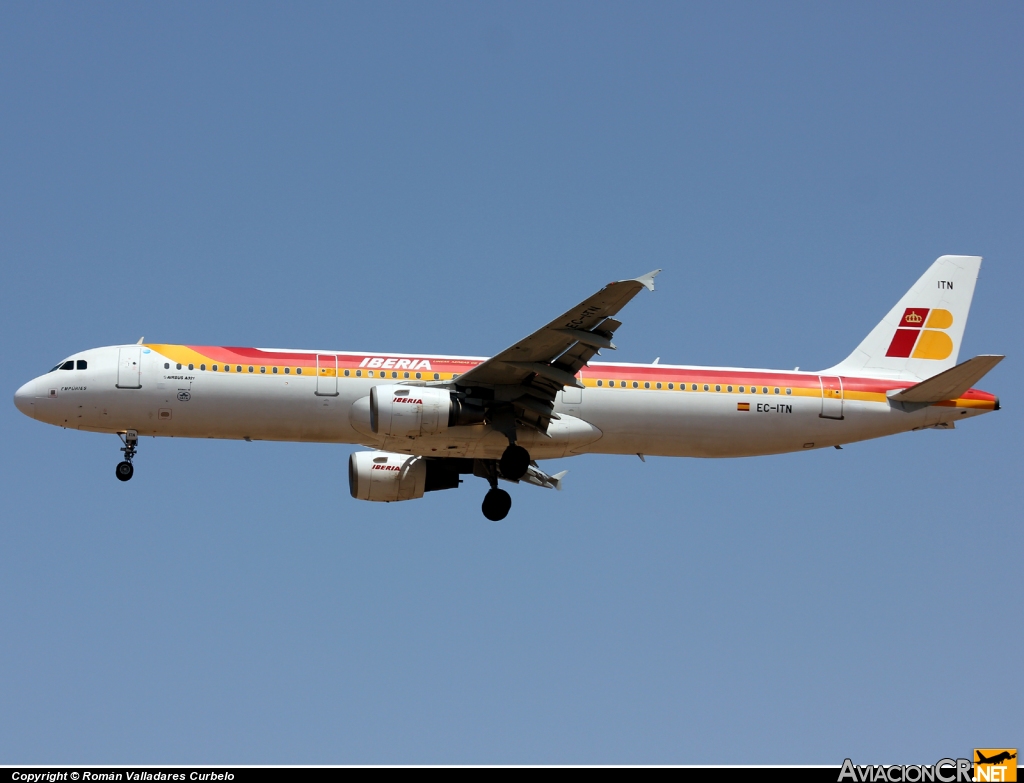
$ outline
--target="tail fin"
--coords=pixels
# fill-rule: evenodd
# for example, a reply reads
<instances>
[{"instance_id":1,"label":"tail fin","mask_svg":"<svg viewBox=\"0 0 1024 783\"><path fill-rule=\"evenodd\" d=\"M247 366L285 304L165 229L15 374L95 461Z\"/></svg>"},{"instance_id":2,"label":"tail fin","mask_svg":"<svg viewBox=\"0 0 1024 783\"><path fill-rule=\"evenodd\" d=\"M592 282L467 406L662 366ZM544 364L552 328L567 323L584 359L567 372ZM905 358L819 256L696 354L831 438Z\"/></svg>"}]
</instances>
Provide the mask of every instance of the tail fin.
<instances>
[{"instance_id":1,"label":"tail fin","mask_svg":"<svg viewBox=\"0 0 1024 783\"><path fill-rule=\"evenodd\" d=\"M888 314L843 362L823 372L838 375L868 375L899 379L926 379L955 366L957 359L982 259L977 256L947 256L939 257Z\"/></svg>"}]
</instances>

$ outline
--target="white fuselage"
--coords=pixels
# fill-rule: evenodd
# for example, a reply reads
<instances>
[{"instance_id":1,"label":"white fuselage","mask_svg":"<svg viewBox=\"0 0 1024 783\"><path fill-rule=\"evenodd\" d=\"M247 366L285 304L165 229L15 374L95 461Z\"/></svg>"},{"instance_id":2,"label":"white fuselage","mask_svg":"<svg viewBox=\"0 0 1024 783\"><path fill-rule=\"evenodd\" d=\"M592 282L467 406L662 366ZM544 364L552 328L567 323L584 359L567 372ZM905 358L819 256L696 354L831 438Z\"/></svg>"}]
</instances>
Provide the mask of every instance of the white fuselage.
<instances>
[{"instance_id":1,"label":"white fuselage","mask_svg":"<svg viewBox=\"0 0 1024 783\"><path fill-rule=\"evenodd\" d=\"M486 424L453 427L440 434L408 438L380 438L370 429L365 402L373 385L431 382L434 373L364 371L369 354L326 352L281 352L281 356L309 358L305 372L272 364L277 353L264 350L256 360L231 360L227 366L193 362L193 369L173 354L178 348L198 357L193 347L114 346L85 351L69 359L87 364L85 369L54 370L27 383L15 395L18 408L38 420L67 428L113 433L135 430L140 435L362 444L387 451L441 457L498 458L509 442ZM890 402L885 392L912 384L871 378L829 378L812 373L724 368L592 363L578 375L585 388L560 392L548 434L523 428L518 441L536 460L590 453L707 457L752 456L826 447L928 427L942 427L999 407L993 396L979 391L938 405L910 406ZM484 360L470 357L405 357L390 353L392 367L445 366L451 379ZM126 357L137 357L138 367L126 369Z\"/></svg>"}]
</instances>

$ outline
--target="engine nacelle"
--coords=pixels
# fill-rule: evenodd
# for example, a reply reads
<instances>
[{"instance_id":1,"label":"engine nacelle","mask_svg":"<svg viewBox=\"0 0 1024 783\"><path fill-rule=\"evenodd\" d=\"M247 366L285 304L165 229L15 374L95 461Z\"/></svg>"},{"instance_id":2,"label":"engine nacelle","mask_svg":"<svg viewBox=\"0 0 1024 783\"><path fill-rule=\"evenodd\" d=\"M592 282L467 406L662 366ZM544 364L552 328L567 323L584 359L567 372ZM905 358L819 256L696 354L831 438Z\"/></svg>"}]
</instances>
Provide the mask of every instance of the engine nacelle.
<instances>
[{"instance_id":1,"label":"engine nacelle","mask_svg":"<svg viewBox=\"0 0 1024 783\"><path fill-rule=\"evenodd\" d=\"M349 462L349 475L350 491L353 498L371 501L390 502L420 498L425 493L426 461L422 458L406 454L399 454L377 451L364 451L351 454Z\"/></svg>"},{"instance_id":2,"label":"engine nacelle","mask_svg":"<svg viewBox=\"0 0 1024 783\"><path fill-rule=\"evenodd\" d=\"M484 417L484 411L466 405L448 390L439 388L380 385L372 388L370 394L370 426L373 433L390 437L414 437L441 433L451 426L480 423Z\"/></svg>"},{"instance_id":3,"label":"engine nacelle","mask_svg":"<svg viewBox=\"0 0 1024 783\"><path fill-rule=\"evenodd\" d=\"M452 460L429 460L423 457L379 451L354 452L349 459L349 479L351 496L356 499L381 502L393 502L421 498L425 492L459 487L459 470L447 464Z\"/></svg>"}]
</instances>

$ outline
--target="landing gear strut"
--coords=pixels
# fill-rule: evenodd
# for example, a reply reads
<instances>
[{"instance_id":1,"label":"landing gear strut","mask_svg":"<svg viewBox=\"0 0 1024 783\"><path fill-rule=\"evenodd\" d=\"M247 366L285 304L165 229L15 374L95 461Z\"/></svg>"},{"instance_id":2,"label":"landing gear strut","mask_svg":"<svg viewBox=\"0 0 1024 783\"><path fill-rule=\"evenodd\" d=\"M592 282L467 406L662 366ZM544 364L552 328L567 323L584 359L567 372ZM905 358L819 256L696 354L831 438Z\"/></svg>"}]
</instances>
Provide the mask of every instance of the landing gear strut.
<instances>
[{"instance_id":1,"label":"landing gear strut","mask_svg":"<svg viewBox=\"0 0 1024 783\"><path fill-rule=\"evenodd\" d=\"M493 460L477 460L476 475L486 478L491 487L485 496L482 505L482 512L489 521L500 521L508 515L512 502L511 497L508 492L498 488L498 467Z\"/></svg>"},{"instance_id":2,"label":"landing gear strut","mask_svg":"<svg viewBox=\"0 0 1024 783\"><path fill-rule=\"evenodd\" d=\"M119 463L116 467L116 477L121 481L126 482L132 478L134 471L132 461L137 451L138 433L134 430L128 430L124 435L118 434L125 446L120 449L124 455L124 460Z\"/></svg>"}]
</instances>

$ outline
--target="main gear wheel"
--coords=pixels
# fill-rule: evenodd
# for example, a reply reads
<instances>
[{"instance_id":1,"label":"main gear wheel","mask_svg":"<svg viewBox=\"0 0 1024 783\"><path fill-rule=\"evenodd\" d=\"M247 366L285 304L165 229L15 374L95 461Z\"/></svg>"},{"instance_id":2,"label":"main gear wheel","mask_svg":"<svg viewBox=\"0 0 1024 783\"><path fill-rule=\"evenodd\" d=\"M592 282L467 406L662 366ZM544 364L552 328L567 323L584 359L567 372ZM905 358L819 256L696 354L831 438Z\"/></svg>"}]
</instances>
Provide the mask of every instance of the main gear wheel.
<instances>
[{"instance_id":1,"label":"main gear wheel","mask_svg":"<svg viewBox=\"0 0 1024 783\"><path fill-rule=\"evenodd\" d=\"M509 513L512 503L511 496L505 490L494 488L489 490L485 496L482 506L482 512L487 519L493 521L499 521L505 518Z\"/></svg>"},{"instance_id":2,"label":"main gear wheel","mask_svg":"<svg viewBox=\"0 0 1024 783\"><path fill-rule=\"evenodd\" d=\"M503 477L512 481L517 481L527 474L531 461L530 453L524 448L515 444L507 446L499 461L499 469Z\"/></svg>"}]
</instances>

